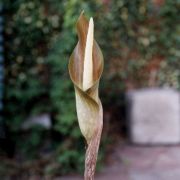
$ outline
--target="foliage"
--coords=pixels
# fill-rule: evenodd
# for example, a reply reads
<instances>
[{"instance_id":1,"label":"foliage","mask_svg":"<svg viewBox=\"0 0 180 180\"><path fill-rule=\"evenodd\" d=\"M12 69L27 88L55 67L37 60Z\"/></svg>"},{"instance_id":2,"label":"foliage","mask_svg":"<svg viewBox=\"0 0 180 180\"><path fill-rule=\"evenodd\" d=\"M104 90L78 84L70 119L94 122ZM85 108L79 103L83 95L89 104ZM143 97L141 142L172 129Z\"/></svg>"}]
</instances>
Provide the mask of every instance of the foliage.
<instances>
[{"instance_id":1,"label":"foliage","mask_svg":"<svg viewBox=\"0 0 180 180\"><path fill-rule=\"evenodd\" d=\"M178 48L180 32L179 29L180 27L178 21L178 8L180 4L178 0L173 1L169 0L164 1L162 0L156 0L152 1L140 0L129 1L125 0L112 0L107 2L104 16L99 17L99 22L101 23L99 33L101 45L104 49L106 64L106 71L104 75L106 79L105 89L108 89L107 94L110 92L114 94L126 89L147 87L148 86L170 86L176 89L180 89L180 73L177 67L180 67L179 56L179 46ZM101 33L104 31L105 29L105 33ZM114 87L112 84L113 80Z\"/></svg>"},{"instance_id":2,"label":"foliage","mask_svg":"<svg viewBox=\"0 0 180 180\"><path fill-rule=\"evenodd\" d=\"M83 166L84 143L80 134L75 113L75 104L74 99L73 86L69 79L67 68L69 56L77 40L74 24L83 8L89 16L95 17L95 36L103 51L105 59L105 69L100 89L104 103L109 106L113 98L117 99L121 91L132 88L138 88L150 86L171 86L180 90L179 53L178 46L179 42L180 28L178 21L178 17L179 0L154 0L150 1L142 0L104 0L102 4L97 0L88 1L82 0L53 0L55 1L46 0L42 1L38 0L4 0L5 18L5 36L6 40L5 45L6 52L5 73L5 92L4 96L5 108L5 119L16 146L16 151L22 152L25 157L33 156L38 157L37 151L49 137L51 146L50 149L56 148L56 160L60 165L62 174L74 170L81 170ZM40 114L46 112L51 114L53 125L52 130L48 132L44 129L35 127L31 129L28 135L22 138L21 125L28 116Z\"/></svg>"},{"instance_id":3,"label":"foliage","mask_svg":"<svg viewBox=\"0 0 180 180\"><path fill-rule=\"evenodd\" d=\"M61 173L74 170L81 170L83 166L84 143L81 136L77 122L75 113L74 92L72 83L70 82L67 70L67 65L70 53L74 47L76 40L76 35L74 26L78 16L83 8L90 15L94 8L94 12L96 7L93 1L87 4L84 0L78 1L74 0L66 1L52 1L28 0L17 0L12 2L10 1L5 3L6 17L5 32L7 40L5 45L7 54L6 69L5 112L6 121L14 138L17 150L26 157L38 157L37 149L42 146L43 138L46 133L41 129L33 127L28 136L20 136L22 122L29 116L33 114L37 115L44 112L50 112L53 121L52 134L52 140L51 148L55 147L58 155L56 159L62 168ZM47 134L44 143L48 137Z\"/></svg>"}]
</instances>

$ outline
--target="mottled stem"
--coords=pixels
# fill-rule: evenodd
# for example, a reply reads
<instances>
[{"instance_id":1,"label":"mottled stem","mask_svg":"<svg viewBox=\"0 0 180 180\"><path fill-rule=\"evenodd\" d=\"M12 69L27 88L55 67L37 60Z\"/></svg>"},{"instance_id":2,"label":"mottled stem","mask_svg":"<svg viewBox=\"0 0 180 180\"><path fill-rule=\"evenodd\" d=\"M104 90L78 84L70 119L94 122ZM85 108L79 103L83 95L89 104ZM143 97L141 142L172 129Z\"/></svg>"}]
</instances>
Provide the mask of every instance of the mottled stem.
<instances>
[{"instance_id":1,"label":"mottled stem","mask_svg":"<svg viewBox=\"0 0 180 180\"><path fill-rule=\"evenodd\" d=\"M86 152L85 161L85 165L84 180L94 180L94 176L96 167L96 163L98 154L99 147L101 136L103 124L102 117L102 112L101 110L100 113L100 118L98 124L97 122L98 126L95 132L88 145ZM100 109L102 110L102 108Z\"/></svg>"}]
</instances>

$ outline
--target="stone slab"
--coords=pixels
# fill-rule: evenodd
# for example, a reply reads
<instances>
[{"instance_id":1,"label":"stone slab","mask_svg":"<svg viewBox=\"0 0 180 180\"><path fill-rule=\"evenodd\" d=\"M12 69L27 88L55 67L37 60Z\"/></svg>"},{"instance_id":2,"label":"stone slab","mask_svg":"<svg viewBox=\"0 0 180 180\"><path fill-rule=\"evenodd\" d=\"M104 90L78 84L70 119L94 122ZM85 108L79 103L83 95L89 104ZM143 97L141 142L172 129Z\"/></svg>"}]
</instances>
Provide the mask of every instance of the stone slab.
<instances>
[{"instance_id":1,"label":"stone slab","mask_svg":"<svg viewBox=\"0 0 180 180\"><path fill-rule=\"evenodd\" d=\"M180 143L180 101L179 94L177 91L170 89L143 89L141 90L132 91L127 93L128 111L128 120L129 118L128 125L129 129L130 139L133 143L144 144L173 144Z\"/></svg>"},{"instance_id":2,"label":"stone slab","mask_svg":"<svg viewBox=\"0 0 180 180\"><path fill-rule=\"evenodd\" d=\"M25 120L21 127L23 131L24 130L27 130L31 128L35 125L39 125L48 130L49 129L52 127L51 119L50 114L46 113L45 113L38 115L29 117Z\"/></svg>"}]
</instances>

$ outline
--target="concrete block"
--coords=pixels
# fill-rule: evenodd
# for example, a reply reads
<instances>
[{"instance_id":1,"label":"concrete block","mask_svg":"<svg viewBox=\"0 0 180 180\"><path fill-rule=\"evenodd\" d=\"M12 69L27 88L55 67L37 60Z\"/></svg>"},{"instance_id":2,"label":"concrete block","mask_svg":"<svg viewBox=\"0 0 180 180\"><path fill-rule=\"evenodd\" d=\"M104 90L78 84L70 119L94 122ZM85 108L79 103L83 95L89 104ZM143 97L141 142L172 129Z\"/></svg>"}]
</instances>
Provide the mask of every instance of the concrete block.
<instances>
[{"instance_id":1,"label":"concrete block","mask_svg":"<svg viewBox=\"0 0 180 180\"><path fill-rule=\"evenodd\" d=\"M48 130L49 129L52 127L51 119L49 114L47 113L43 113L45 114L41 114L36 116L32 116L26 119L22 125L22 127L21 125L22 130L27 130L36 125L39 125L43 127Z\"/></svg>"},{"instance_id":2,"label":"concrete block","mask_svg":"<svg viewBox=\"0 0 180 180\"><path fill-rule=\"evenodd\" d=\"M180 97L178 92L174 90L170 89L144 89L132 91L127 93L128 111L129 126L130 138L133 143L144 144L175 144L180 143Z\"/></svg>"}]
</instances>

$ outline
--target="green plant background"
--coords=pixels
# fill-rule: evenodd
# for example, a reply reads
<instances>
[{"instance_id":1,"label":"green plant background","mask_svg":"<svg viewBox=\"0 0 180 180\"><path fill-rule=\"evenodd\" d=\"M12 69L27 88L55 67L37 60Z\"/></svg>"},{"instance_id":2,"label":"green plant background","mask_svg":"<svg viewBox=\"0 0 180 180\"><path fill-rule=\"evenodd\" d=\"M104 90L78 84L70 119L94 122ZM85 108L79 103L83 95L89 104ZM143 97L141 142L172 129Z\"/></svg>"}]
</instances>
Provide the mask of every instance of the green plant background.
<instances>
[{"instance_id":1,"label":"green plant background","mask_svg":"<svg viewBox=\"0 0 180 180\"><path fill-rule=\"evenodd\" d=\"M42 0L17 0L13 1L7 0L2 2L4 3L5 29L5 54L6 58L5 65L5 78L4 107L5 119L13 141L15 145L15 151L21 155L24 159L32 159L40 157L39 152L41 147L45 146L51 152L55 154L51 162L52 166L44 166L44 173L61 174L76 171L82 171L85 151L84 141L80 133L76 117L73 86L69 78L67 67L69 57L77 41L75 25L77 19L81 11L84 10L87 17L93 16L95 23L95 36L103 51L105 62L105 68L101 83L100 90L105 110L112 106L113 99L118 99L120 94L128 89L148 87L152 86L159 87L168 86L176 89L180 89L180 73L178 67L180 67L180 53L179 49L180 41L180 26L178 22L178 9L180 6L179 0L165 0L162 4L158 4L158 0L154 1L138 0L106 0L102 1L96 0L87 1L83 0ZM20 128L25 119L31 115L37 115L45 112L51 115L53 123L52 129L47 131L41 127L34 126L29 132L24 133ZM103 146L107 143L107 139L103 139ZM100 153L100 159L104 156ZM103 147L101 152L105 153Z\"/></svg>"}]
</instances>

